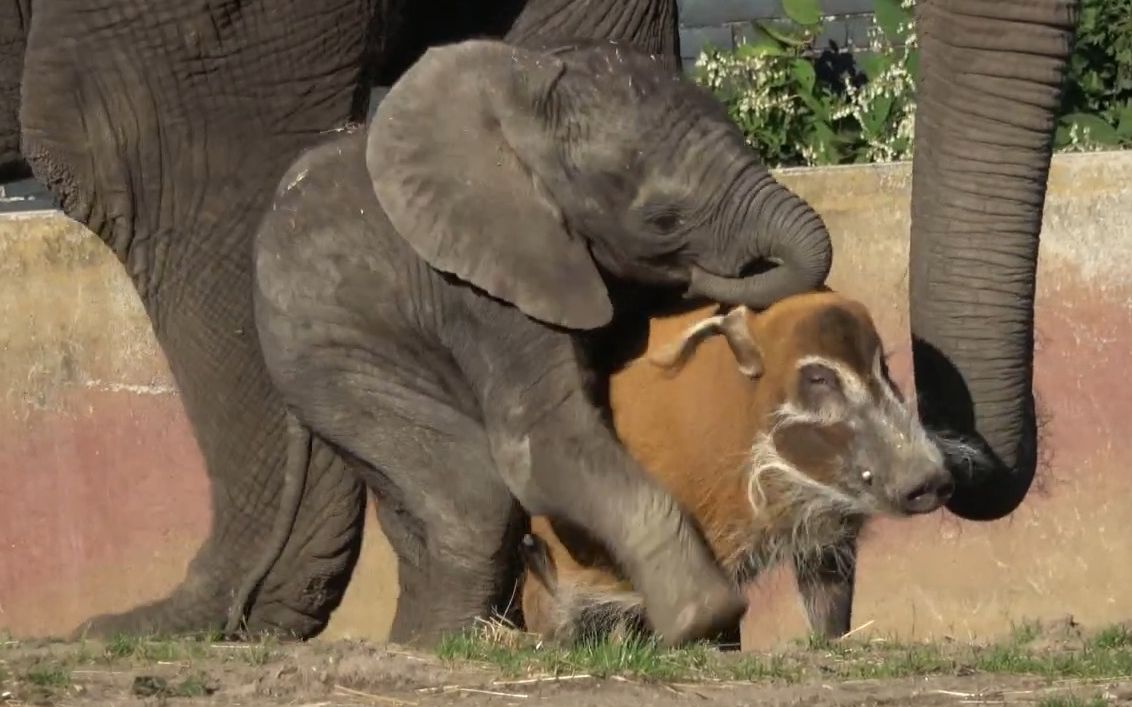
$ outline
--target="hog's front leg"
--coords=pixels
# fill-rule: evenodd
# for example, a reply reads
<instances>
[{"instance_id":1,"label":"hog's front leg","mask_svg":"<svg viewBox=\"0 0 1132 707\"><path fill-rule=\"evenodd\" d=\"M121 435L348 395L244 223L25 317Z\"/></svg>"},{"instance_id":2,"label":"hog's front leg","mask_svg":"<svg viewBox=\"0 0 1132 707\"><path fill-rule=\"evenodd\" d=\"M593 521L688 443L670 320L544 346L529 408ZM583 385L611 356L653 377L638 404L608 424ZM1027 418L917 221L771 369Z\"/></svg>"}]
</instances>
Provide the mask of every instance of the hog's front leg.
<instances>
[{"instance_id":1,"label":"hog's front leg","mask_svg":"<svg viewBox=\"0 0 1132 707\"><path fill-rule=\"evenodd\" d=\"M857 552L856 539L850 539L825 549L818 553L794 557L794 566L797 583L811 632L829 640L843 636L850 630Z\"/></svg>"}]
</instances>

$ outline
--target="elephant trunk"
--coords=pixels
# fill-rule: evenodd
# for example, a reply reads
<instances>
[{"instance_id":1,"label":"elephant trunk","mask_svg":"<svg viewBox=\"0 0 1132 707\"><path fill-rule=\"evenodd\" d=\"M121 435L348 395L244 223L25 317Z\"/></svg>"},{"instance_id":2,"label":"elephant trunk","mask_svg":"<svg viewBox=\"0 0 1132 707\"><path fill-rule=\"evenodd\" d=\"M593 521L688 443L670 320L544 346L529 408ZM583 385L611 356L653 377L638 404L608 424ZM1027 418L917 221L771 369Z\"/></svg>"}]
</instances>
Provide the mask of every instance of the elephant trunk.
<instances>
[{"instance_id":1,"label":"elephant trunk","mask_svg":"<svg viewBox=\"0 0 1132 707\"><path fill-rule=\"evenodd\" d=\"M832 246L829 234L822 220L809 204L775 180L765 168L758 166L748 171L736 190L741 197L735 200L735 227L729 226L725 229L734 238L730 262L739 264L732 268L737 276L724 276L693 265L689 292L728 304L764 309L780 299L817 288L824 283L832 265ZM762 264L777 264L773 268L743 276L739 274Z\"/></svg>"},{"instance_id":2,"label":"elephant trunk","mask_svg":"<svg viewBox=\"0 0 1132 707\"><path fill-rule=\"evenodd\" d=\"M1037 441L1032 379L1035 281L1040 229L1052 148L1052 136L1077 14L1077 0L926 0L919 4L917 25L921 48L911 214L910 273L910 321L919 411L926 426L940 434L958 485L947 507L966 519L995 519L1011 513L1023 500L1035 474Z\"/></svg>"}]
</instances>

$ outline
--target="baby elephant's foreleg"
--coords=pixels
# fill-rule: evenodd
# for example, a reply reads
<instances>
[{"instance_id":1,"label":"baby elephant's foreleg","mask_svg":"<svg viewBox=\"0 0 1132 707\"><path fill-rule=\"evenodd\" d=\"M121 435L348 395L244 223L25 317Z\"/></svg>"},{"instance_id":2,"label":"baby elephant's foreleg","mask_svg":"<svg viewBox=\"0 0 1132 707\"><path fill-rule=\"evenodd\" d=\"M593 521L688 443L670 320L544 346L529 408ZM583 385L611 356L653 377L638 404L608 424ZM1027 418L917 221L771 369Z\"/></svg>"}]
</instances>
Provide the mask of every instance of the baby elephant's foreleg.
<instances>
[{"instance_id":1,"label":"baby elephant's foreleg","mask_svg":"<svg viewBox=\"0 0 1132 707\"><path fill-rule=\"evenodd\" d=\"M513 417L490 424L496 458L507 485L530 513L564 519L586 529L606 544L644 599L649 622L664 641L672 644L703 638L712 638L738 621L746 605L732 581L722 572L706 544L671 496L644 474L603 423L596 408L578 390L529 425Z\"/></svg>"},{"instance_id":2,"label":"baby elephant's foreleg","mask_svg":"<svg viewBox=\"0 0 1132 707\"><path fill-rule=\"evenodd\" d=\"M642 595L650 625L663 641L672 644L712 637L736 623L747 607L742 595L720 566L694 524L669 493L649 477L618 440L596 403L587 395L590 372L584 368L574 337L536 323L510 307L496 307L479 297L468 307L474 324L453 344L453 353L479 398L497 471L512 494L532 516L543 515L577 525L606 546L635 589Z\"/></svg>"}]
</instances>

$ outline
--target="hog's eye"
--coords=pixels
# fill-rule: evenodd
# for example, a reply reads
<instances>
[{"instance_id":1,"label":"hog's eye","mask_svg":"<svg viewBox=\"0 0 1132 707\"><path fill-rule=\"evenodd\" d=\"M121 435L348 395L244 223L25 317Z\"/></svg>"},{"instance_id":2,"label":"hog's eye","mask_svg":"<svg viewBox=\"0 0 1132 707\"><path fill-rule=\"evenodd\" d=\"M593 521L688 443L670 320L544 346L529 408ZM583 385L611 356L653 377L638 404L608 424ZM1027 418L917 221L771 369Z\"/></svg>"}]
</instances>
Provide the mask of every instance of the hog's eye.
<instances>
[{"instance_id":1,"label":"hog's eye","mask_svg":"<svg viewBox=\"0 0 1132 707\"><path fill-rule=\"evenodd\" d=\"M836 371L829 367L821 364L806 364L799 369L798 394L801 403L806 407L812 410L824 409L828 405L841 399L842 393L842 387L840 379Z\"/></svg>"},{"instance_id":2,"label":"hog's eye","mask_svg":"<svg viewBox=\"0 0 1132 707\"><path fill-rule=\"evenodd\" d=\"M837 373L829 367L819 364L806 364L800 371L800 375L803 385L812 389L822 389L830 391L836 391L840 387Z\"/></svg>"}]
</instances>

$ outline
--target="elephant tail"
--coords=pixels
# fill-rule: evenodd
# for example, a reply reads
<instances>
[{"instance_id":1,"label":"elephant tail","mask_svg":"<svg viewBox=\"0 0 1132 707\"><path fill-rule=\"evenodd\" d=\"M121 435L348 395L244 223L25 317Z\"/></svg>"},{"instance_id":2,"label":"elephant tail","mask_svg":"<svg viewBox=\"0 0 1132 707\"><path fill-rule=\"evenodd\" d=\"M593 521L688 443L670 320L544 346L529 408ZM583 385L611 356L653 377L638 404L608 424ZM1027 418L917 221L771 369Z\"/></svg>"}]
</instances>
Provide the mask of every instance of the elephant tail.
<instances>
[{"instance_id":1,"label":"elephant tail","mask_svg":"<svg viewBox=\"0 0 1132 707\"><path fill-rule=\"evenodd\" d=\"M232 636L244 626L247 614L262 583L282 553L292 532L303 496L311 453L311 433L289 410L285 415L288 440L284 481L275 521L259 561L245 577L234 596L229 608L224 633Z\"/></svg>"}]
</instances>

